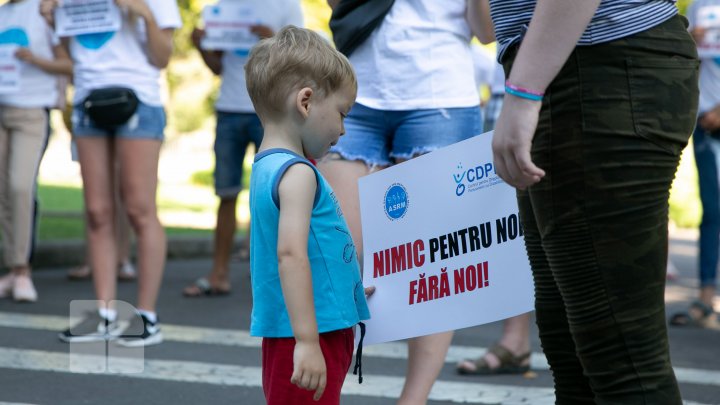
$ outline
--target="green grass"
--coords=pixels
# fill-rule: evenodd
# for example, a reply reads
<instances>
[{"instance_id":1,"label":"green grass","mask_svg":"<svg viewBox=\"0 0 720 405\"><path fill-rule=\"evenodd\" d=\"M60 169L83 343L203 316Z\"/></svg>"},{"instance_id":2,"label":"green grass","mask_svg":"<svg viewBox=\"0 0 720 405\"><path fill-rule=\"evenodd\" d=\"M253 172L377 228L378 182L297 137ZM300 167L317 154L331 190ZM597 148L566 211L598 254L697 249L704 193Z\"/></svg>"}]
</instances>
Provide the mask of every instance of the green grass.
<instances>
[{"instance_id":1,"label":"green grass","mask_svg":"<svg viewBox=\"0 0 720 405\"><path fill-rule=\"evenodd\" d=\"M84 222L82 217L52 217L44 216L40 219L38 234L40 240L56 240L81 239L85 237L84 228ZM166 233L170 236L208 236L212 235L212 230L205 229L165 227Z\"/></svg>"},{"instance_id":2,"label":"green grass","mask_svg":"<svg viewBox=\"0 0 720 405\"><path fill-rule=\"evenodd\" d=\"M40 202L40 208L41 212L46 210L68 212L82 212L84 205L82 190L80 188L54 185L40 184L38 188L38 195Z\"/></svg>"},{"instance_id":3,"label":"green grass","mask_svg":"<svg viewBox=\"0 0 720 405\"><path fill-rule=\"evenodd\" d=\"M40 240L80 239L85 238L83 213L84 207L82 190L76 187L56 185L39 184L38 189L40 217L38 228L38 236ZM173 198L165 196L163 199L159 199L158 205L159 209L194 212L204 212L215 209L214 207L197 203L191 203L183 202L181 198ZM208 229L185 227L165 227L167 234L171 236L208 236L212 234L212 229Z\"/></svg>"}]
</instances>

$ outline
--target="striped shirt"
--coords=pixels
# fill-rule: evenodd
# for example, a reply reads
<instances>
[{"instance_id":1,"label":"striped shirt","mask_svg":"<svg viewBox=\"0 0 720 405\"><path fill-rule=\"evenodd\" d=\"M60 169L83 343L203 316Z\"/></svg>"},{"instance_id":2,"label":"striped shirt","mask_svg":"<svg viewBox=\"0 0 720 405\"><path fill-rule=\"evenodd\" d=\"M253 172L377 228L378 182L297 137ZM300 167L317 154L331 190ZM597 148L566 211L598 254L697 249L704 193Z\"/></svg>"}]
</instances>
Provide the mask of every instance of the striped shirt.
<instances>
[{"instance_id":1,"label":"striped shirt","mask_svg":"<svg viewBox=\"0 0 720 405\"><path fill-rule=\"evenodd\" d=\"M611 41L631 35L651 28L665 21L678 13L674 0L602 0L591 21L579 40L578 45L592 45ZM520 41L525 33L532 17L537 0L490 0L491 16L495 26L495 32L499 47L498 60L501 61L505 53L510 46Z\"/></svg>"}]
</instances>

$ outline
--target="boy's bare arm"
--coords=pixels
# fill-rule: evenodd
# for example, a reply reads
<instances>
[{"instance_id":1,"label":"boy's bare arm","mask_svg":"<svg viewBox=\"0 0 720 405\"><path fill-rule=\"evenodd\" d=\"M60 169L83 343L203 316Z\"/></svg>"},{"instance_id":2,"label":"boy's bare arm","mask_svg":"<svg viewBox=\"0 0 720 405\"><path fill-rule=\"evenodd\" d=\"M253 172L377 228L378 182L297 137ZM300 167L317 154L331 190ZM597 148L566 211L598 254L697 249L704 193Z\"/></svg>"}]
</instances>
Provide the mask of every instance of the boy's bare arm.
<instances>
[{"instance_id":1,"label":"boy's bare arm","mask_svg":"<svg viewBox=\"0 0 720 405\"><path fill-rule=\"evenodd\" d=\"M307 251L310 221L317 184L316 177L313 169L304 164L295 164L287 170L280 182L278 191L280 206L278 233L278 248L279 274L284 298L296 343L294 354L293 374L290 381L302 389L315 390L315 400L319 399L324 392L327 376L326 366L319 343L319 337L315 313L311 273Z\"/></svg>"}]
</instances>

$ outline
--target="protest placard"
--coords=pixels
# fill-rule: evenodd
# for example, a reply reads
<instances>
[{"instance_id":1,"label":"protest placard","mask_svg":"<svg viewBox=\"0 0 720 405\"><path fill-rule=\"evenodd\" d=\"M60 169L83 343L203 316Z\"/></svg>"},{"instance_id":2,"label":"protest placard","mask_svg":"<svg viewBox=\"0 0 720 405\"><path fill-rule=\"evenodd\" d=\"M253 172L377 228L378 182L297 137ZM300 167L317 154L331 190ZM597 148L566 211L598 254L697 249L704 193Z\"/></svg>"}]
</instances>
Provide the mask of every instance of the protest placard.
<instances>
[{"instance_id":1,"label":"protest placard","mask_svg":"<svg viewBox=\"0 0 720 405\"><path fill-rule=\"evenodd\" d=\"M121 14L120 10L113 0L63 0L55 10L55 26L56 34L61 37L75 36L85 34L119 31L121 24Z\"/></svg>"},{"instance_id":2,"label":"protest placard","mask_svg":"<svg viewBox=\"0 0 720 405\"><path fill-rule=\"evenodd\" d=\"M533 309L533 284L519 220L515 191L498 177L494 169L490 145L492 133L487 133L416 158L362 178L359 182L364 258L363 282L365 286L376 286L376 291L368 301L372 318L367 323L366 344L374 344L484 324L524 313Z\"/></svg>"},{"instance_id":3,"label":"protest placard","mask_svg":"<svg viewBox=\"0 0 720 405\"><path fill-rule=\"evenodd\" d=\"M253 45L259 41L259 37L250 31L251 26L258 23L255 10L251 7L247 5L228 1L224 1L214 5L205 7L202 13L205 29L205 35L201 43L202 49L215 50L231 50L236 51L249 50Z\"/></svg>"},{"instance_id":4,"label":"protest placard","mask_svg":"<svg viewBox=\"0 0 720 405\"><path fill-rule=\"evenodd\" d=\"M18 46L14 44L0 44L0 94L12 94L20 92L20 62L15 55L18 48Z\"/></svg>"},{"instance_id":5,"label":"protest placard","mask_svg":"<svg viewBox=\"0 0 720 405\"><path fill-rule=\"evenodd\" d=\"M697 19L696 26L705 29L705 32L702 39L698 44L698 53L701 58L709 58L720 57L720 6L716 5L708 5L698 9L697 14Z\"/></svg>"}]
</instances>

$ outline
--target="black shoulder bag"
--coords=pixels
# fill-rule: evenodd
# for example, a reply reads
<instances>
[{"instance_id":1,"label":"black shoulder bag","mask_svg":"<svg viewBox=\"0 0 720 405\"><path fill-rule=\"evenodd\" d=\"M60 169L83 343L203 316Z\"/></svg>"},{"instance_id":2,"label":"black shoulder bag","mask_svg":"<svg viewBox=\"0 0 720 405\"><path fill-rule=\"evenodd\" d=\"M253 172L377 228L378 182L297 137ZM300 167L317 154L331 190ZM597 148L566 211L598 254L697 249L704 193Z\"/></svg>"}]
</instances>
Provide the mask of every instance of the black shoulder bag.
<instances>
[{"instance_id":1,"label":"black shoulder bag","mask_svg":"<svg viewBox=\"0 0 720 405\"><path fill-rule=\"evenodd\" d=\"M349 57L352 52L369 37L372 32L380 25L393 4L395 0L340 0L334 9L329 23L333 36L336 47L340 52Z\"/></svg>"}]
</instances>

